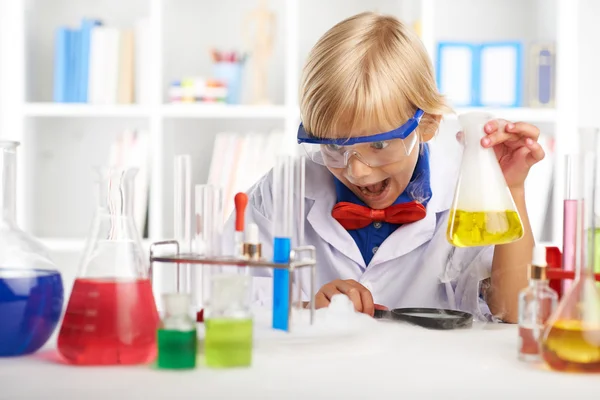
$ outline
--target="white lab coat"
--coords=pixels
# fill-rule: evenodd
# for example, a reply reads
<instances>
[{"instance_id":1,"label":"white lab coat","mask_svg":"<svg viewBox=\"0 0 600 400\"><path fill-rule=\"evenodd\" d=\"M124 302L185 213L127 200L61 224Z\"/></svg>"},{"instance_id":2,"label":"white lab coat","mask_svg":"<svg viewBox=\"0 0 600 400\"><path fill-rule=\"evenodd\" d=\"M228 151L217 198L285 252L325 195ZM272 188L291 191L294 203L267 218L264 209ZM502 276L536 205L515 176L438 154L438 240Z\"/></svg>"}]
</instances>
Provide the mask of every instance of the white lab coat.
<instances>
[{"instance_id":1,"label":"white lab coat","mask_svg":"<svg viewBox=\"0 0 600 400\"><path fill-rule=\"evenodd\" d=\"M315 246L317 258L316 291L325 284L336 279L354 279L370 290L376 303L392 308L407 307L430 307L463 310L472 313L478 320L491 320L488 306L479 297L479 282L490 275L494 247L456 248L447 243L446 232L448 217L459 169L460 159L457 153L447 152L434 142L430 144L430 161L432 197L428 204L426 217L422 220L401 226L388 237L376 251L370 264L366 265L357 245L350 235L330 214L336 201L336 194L332 175L326 168L311 161L306 160L305 244ZM273 206L272 195L272 174L268 173L248 191L249 201L246 213L246 224L253 222L258 225L264 255L268 260L272 255ZM254 285L255 299L264 304L270 304L272 291L271 270L255 272ZM234 219L233 215L225 225L223 243L226 254L232 254ZM303 296L306 301L310 290L309 270L305 270L300 280ZM293 240L292 246L299 244Z\"/></svg>"}]
</instances>

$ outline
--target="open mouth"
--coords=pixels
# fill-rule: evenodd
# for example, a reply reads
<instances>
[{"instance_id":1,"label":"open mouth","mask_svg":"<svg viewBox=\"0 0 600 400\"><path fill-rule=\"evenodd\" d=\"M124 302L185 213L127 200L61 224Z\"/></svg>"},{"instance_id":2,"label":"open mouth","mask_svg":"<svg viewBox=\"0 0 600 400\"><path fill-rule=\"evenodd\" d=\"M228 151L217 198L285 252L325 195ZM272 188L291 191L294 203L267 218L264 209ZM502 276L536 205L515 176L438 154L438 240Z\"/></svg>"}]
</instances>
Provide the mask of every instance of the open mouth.
<instances>
[{"instance_id":1,"label":"open mouth","mask_svg":"<svg viewBox=\"0 0 600 400\"><path fill-rule=\"evenodd\" d=\"M391 179L387 178L384 180L370 185L362 186L355 185L361 192L364 195L368 197L375 197L379 196L384 193L389 186Z\"/></svg>"}]
</instances>

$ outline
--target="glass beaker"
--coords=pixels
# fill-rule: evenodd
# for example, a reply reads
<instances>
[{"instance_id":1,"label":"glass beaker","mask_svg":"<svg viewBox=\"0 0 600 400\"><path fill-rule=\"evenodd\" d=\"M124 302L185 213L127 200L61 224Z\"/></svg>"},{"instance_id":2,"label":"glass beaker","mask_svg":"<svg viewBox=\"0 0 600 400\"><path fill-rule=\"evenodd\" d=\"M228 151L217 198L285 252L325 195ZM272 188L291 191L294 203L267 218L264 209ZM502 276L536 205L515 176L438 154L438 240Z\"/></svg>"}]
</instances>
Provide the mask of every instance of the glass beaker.
<instances>
[{"instance_id":1,"label":"glass beaker","mask_svg":"<svg viewBox=\"0 0 600 400\"><path fill-rule=\"evenodd\" d=\"M454 246L463 247L497 245L509 243L520 239L524 233L523 225L493 149L481 147L480 141L486 135L484 129L485 124L495 118L490 114L483 112L473 112L460 115L459 120L463 131L464 147L459 178L457 184L448 222L447 239Z\"/></svg>"},{"instance_id":2,"label":"glass beaker","mask_svg":"<svg viewBox=\"0 0 600 400\"><path fill-rule=\"evenodd\" d=\"M16 150L20 143L11 141L0 141L0 320L0 356L16 356L33 353L43 346L52 334L58 323L62 312L63 300L63 285L60 273L49 257L43 245L18 227L16 221Z\"/></svg>"},{"instance_id":3,"label":"glass beaker","mask_svg":"<svg viewBox=\"0 0 600 400\"><path fill-rule=\"evenodd\" d=\"M583 183L583 200L577 202L576 223L575 280L563 296L556 311L551 317L547 324L542 341L542 355L547 364L553 369L561 371L582 372L600 372L600 293L597 288L592 272L592 268L595 258L595 244L597 232L595 213L595 199L600 193L598 189L597 155L592 152L585 152L582 159Z\"/></svg>"},{"instance_id":4,"label":"glass beaker","mask_svg":"<svg viewBox=\"0 0 600 400\"><path fill-rule=\"evenodd\" d=\"M86 365L138 364L152 361L156 355L156 336L159 319L148 273L148 265L133 216L133 185L137 168L100 168L99 173L99 204L66 311L58 339L58 350L70 363Z\"/></svg>"}]
</instances>

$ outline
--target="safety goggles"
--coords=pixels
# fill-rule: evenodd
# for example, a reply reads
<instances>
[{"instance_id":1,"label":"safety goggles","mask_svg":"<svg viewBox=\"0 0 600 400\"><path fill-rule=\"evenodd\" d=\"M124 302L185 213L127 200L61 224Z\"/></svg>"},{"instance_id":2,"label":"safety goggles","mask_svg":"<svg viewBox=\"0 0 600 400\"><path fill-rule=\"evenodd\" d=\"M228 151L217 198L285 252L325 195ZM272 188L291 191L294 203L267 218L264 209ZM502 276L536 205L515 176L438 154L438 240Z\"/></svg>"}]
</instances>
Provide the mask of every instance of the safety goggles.
<instances>
[{"instance_id":1,"label":"safety goggles","mask_svg":"<svg viewBox=\"0 0 600 400\"><path fill-rule=\"evenodd\" d=\"M298 143L302 144L309 158L316 163L333 168L345 168L351 157L356 157L365 164L371 167L378 167L397 162L411 154L418 141L418 136L415 130L418 126L424 113L418 108L413 117L401 126L391 131L368 136L328 139L330 138L317 138L307 133L302 124L300 124L297 137Z\"/></svg>"}]
</instances>

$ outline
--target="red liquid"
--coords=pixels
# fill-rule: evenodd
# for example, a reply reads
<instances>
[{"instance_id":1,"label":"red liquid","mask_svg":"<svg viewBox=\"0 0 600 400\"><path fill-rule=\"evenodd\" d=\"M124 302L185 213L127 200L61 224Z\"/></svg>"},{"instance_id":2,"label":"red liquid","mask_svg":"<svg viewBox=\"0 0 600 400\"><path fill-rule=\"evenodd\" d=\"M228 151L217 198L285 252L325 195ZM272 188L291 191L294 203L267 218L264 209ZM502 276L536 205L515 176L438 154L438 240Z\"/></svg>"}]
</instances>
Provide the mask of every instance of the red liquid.
<instances>
[{"instance_id":1,"label":"red liquid","mask_svg":"<svg viewBox=\"0 0 600 400\"><path fill-rule=\"evenodd\" d=\"M159 321L151 286L150 280L84 279L76 279L62 324L58 339L58 351L71 363L85 365L143 364L153 361L157 355L156 340L157 330Z\"/></svg>"}]
</instances>

